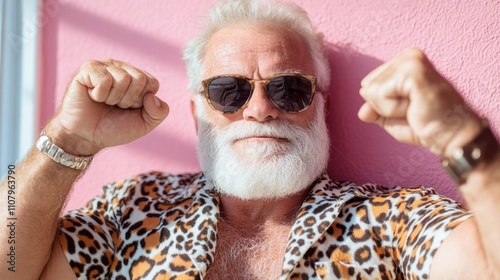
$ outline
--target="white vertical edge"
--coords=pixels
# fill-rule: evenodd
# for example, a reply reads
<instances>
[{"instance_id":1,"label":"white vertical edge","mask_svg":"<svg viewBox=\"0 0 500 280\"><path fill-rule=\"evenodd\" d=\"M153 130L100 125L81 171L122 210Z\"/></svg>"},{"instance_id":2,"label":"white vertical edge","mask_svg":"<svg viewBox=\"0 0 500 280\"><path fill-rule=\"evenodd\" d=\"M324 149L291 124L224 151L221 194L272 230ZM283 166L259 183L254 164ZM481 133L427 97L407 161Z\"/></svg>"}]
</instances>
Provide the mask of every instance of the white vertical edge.
<instances>
[{"instance_id":1,"label":"white vertical edge","mask_svg":"<svg viewBox=\"0 0 500 280\"><path fill-rule=\"evenodd\" d=\"M0 67L0 151L0 174L5 174L7 171L7 166L15 162L17 155L16 155L18 135L18 121L16 114L18 102L16 100L17 96L15 93L17 90L16 86L20 83L17 73L19 52L14 40L19 37L17 31L16 19L20 16L19 11L19 6L20 2L16 1L3 1L2 4L1 54Z\"/></svg>"},{"instance_id":2,"label":"white vertical edge","mask_svg":"<svg viewBox=\"0 0 500 280\"><path fill-rule=\"evenodd\" d=\"M38 0L24 0L22 1L2 1L1 6L0 31L1 29L0 50L0 171L2 177L7 171L8 165L13 164L21 159L34 142L35 120L36 83L38 28Z\"/></svg>"},{"instance_id":3,"label":"white vertical edge","mask_svg":"<svg viewBox=\"0 0 500 280\"><path fill-rule=\"evenodd\" d=\"M39 18L38 11L38 0L23 1L23 28L22 32L25 39L23 45L21 67L21 83L20 110L21 114L19 118L21 126L19 132L19 144L17 154L17 161L33 146L35 139L36 96L37 66L37 58Z\"/></svg>"}]
</instances>

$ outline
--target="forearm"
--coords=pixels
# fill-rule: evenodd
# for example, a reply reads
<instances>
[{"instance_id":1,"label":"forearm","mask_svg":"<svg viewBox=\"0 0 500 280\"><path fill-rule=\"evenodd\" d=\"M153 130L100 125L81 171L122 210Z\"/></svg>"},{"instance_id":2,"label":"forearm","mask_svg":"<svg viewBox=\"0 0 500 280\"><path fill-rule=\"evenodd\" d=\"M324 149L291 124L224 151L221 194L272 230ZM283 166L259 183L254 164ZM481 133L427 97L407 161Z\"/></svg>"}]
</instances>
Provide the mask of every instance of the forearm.
<instances>
[{"instance_id":1,"label":"forearm","mask_svg":"<svg viewBox=\"0 0 500 280\"><path fill-rule=\"evenodd\" d=\"M492 273L496 276L496 279L500 279L500 251L497 249L500 248L500 222L499 218L500 214L500 150L497 150L494 160L488 164L483 164L472 170L469 174L465 183L460 188L463 195L469 207L474 214L474 218L480 235L482 247L490 269Z\"/></svg>"},{"instance_id":2,"label":"forearm","mask_svg":"<svg viewBox=\"0 0 500 280\"><path fill-rule=\"evenodd\" d=\"M66 167L55 162L36 148L32 148L28 155L15 169L15 189L9 188L8 179L0 182L0 197L5 198L0 200L0 220L4 223L13 227L3 226L0 232L0 246L1 250L0 273L1 279L35 279L39 277L51 253L51 245L57 230L57 221L64 203L73 183L82 171ZM7 195L9 190L13 190L12 196L15 200L15 210L11 213L8 208ZM9 263L9 260L14 259L7 255L11 251L15 252L15 262ZM15 273L7 269L15 263ZM16 218L14 220L8 218Z\"/></svg>"}]
</instances>

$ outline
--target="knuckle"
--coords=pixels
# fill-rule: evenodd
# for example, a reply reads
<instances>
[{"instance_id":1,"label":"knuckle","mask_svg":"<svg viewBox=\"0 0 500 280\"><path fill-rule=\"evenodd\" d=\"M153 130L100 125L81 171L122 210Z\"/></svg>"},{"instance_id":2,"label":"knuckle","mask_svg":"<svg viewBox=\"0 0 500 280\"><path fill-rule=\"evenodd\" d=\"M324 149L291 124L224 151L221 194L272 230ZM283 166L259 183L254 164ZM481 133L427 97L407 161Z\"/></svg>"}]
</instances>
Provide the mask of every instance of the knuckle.
<instances>
[{"instance_id":1,"label":"knuckle","mask_svg":"<svg viewBox=\"0 0 500 280\"><path fill-rule=\"evenodd\" d=\"M122 84L126 84L130 83L131 79L130 74L122 68L116 67L114 69L115 74L115 78L118 83Z\"/></svg>"},{"instance_id":2,"label":"knuckle","mask_svg":"<svg viewBox=\"0 0 500 280\"><path fill-rule=\"evenodd\" d=\"M135 78L136 82L138 87L144 88L148 82L148 78L147 77L144 73L139 73Z\"/></svg>"},{"instance_id":3,"label":"knuckle","mask_svg":"<svg viewBox=\"0 0 500 280\"><path fill-rule=\"evenodd\" d=\"M159 89L160 85L159 80L154 77L152 77L149 82L151 86L155 91Z\"/></svg>"},{"instance_id":4,"label":"knuckle","mask_svg":"<svg viewBox=\"0 0 500 280\"><path fill-rule=\"evenodd\" d=\"M131 104L133 105L130 105L130 108L134 108L134 109L142 107L142 101L138 100L136 100L136 101Z\"/></svg>"},{"instance_id":5,"label":"knuckle","mask_svg":"<svg viewBox=\"0 0 500 280\"><path fill-rule=\"evenodd\" d=\"M100 68L102 67L102 63L100 61L96 60L90 60L86 61L81 65L80 70L86 70Z\"/></svg>"},{"instance_id":6,"label":"knuckle","mask_svg":"<svg viewBox=\"0 0 500 280\"><path fill-rule=\"evenodd\" d=\"M122 83L126 85L130 84L130 83L132 79L132 77L127 73L123 73L122 77L121 78L120 83Z\"/></svg>"},{"instance_id":7,"label":"knuckle","mask_svg":"<svg viewBox=\"0 0 500 280\"><path fill-rule=\"evenodd\" d=\"M406 49L405 52L406 55L412 57L416 57L421 58L425 57L425 55L423 51L419 48L415 47L413 47Z\"/></svg>"},{"instance_id":8,"label":"knuckle","mask_svg":"<svg viewBox=\"0 0 500 280\"><path fill-rule=\"evenodd\" d=\"M401 63L401 67L405 70L410 72L421 72L425 67L425 62L423 58L424 57L412 56L406 59Z\"/></svg>"},{"instance_id":9,"label":"knuckle","mask_svg":"<svg viewBox=\"0 0 500 280\"><path fill-rule=\"evenodd\" d=\"M116 105L121 108L126 109L131 107L132 103L132 101L128 99L123 99L119 101Z\"/></svg>"},{"instance_id":10,"label":"knuckle","mask_svg":"<svg viewBox=\"0 0 500 280\"><path fill-rule=\"evenodd\" d=\"M361 97L366 100L367 96L368 98L367 93L368 89L367 87L369 86L363 86L359 91Z\"/></svg>"},{"instance_id":11,"label":"knuckle","mask_svg":"<svg viewBox=\"0 0 500 280\"><path fill-rule=\"evenodd\" d=\"M113 106L117 104L119 101L119 99L113 97L109 97L105 100L105 104Z\"/></svg>"},{"instance_id":12,"label":"knuckle","mask_svg":"<svg viewBox=\"0 0 500 280\"><path fill-rule=\"evenodd\" d=\"M102 72L100 75L100 83L109 87L111 87L112 86L114 82L114 78L111 73L107 72Z\"/></svg>"},{"instance_id":13,"label":"knuckle","mask_svg":"<svg viewBox=\"0 0 500 280\"><path fill-rule=\"evenodd\" d=\"M383 85L383 81L382 81L379 79L374 79L371 83L363 87L360 91L361 96L366 99L372 99L379 96L382 92L381 93L381 88Z\"/></svg>"},{"instance_id":14,"label":"knuckle","mask_svg":"<svg viewBox=\"0 0 500 280\"><path fill-rule=\"evenodd\" d=\"M101 74L103 78L103 80L109 81L112 82L114 78L112 74L110 72L106 71Z\"/></svg>"},{"instance_id":15,"label":"knuckle","mask_svg":"<svg viewBox=\"0 0 500 280\"><path fill-rule=\"evenodd\" d=\"M120 61L110 58L106 58L103 62L107 65L118 65Z\"/></svg>"}]
</instances>

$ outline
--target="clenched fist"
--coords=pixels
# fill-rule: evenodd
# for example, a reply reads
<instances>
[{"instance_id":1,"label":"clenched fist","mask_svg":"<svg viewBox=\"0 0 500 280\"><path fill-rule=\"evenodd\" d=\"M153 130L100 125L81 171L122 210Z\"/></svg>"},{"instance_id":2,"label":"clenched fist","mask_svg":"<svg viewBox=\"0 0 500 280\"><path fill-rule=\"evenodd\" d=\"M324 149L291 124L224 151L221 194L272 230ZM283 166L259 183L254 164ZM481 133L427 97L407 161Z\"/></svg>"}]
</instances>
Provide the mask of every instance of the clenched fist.
<instances>
[{"instance_id":1,"label":"clenched fist","mask_svg":"<svg viewBox=\"0 0 500 280\"><path fill-rule=\"evenodd\" d=\"M157 97L155 95L159 88L159 81L148 73L123 62L111 59L104 61L89 61L83 64L79 71L69 85L62 104L55 118L51 120L45 131L48 136L59 146L69 153L76 155L93 155L103 148L128 143L147 134L164 120L169 111L168 105Z\"/></svg>"},{"instance_id":2,"label":"clenched fist","mask_svg":"<svg viewBox=\"0 0 500 280\"><path fill-rule=\"evenodd\" d=\"M394 58L375 69L362 80L360 94L366 101L358 112L358 117L364 121L378 124L400 142L424 146L438 155L449 155L453 148L460 147L472 140L479 132L481 128L480 119L466 104L450 83L438 73L422 51L418 49L411 48L403 51Z\"/></svg>"}]
</instances>

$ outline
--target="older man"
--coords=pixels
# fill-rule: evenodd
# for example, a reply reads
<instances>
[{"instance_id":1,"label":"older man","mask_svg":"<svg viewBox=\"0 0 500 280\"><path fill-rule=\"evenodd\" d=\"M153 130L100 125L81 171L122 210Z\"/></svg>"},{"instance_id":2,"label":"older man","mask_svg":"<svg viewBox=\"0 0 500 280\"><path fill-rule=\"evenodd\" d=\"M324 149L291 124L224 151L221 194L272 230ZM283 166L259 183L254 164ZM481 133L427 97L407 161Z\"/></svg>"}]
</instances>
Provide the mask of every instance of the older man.
<instances>
[{"instance_id":1,"label":"older man","mask_svg":"<svg viewBox=\"0 0 500 280\"><path fill-rule=\"evenodd\" d=\"M18 206L17 235L18 271L9 274L4 261L1 265L1 279L95 279L487 279L500 279L500 228L495 214L500 212L500 157L498 143L487 126L468 108L450 84L437 73L421 51L414 49L406 50L368 75L362 82L361 95L367 100L358 113L362 120L379 124L398 140L424 146L442 156L459 183L474 217L452 201L423 188L389 190L373 185L356 186L350 183L332 181L325 172L328 155L328 136L324 119L325 90L329 82L328 64L323 54L321 36L315 33L304 11L293 5L240 0L222 3L212 9L205 29L185 50L192 94L192 111L197 123L199 139L199 157L203 173L189 174L146 173L106 186L103 195L93 200L84 208L68 213L58 221L59 213L74 181L90 163L91 157L103 148L127 143L148 133L168 115L168 106L154 95L159 87L157 80L145 71L115 60L91 61L84 64L69 86L61 108L47 126L36 145L18 168ZM7 243L1 242L2 252L8 252ZM2 193L8 189L8 182L3 182ZM2 241L8 232L2 230Z\"/></svg>"}]
</instances>

